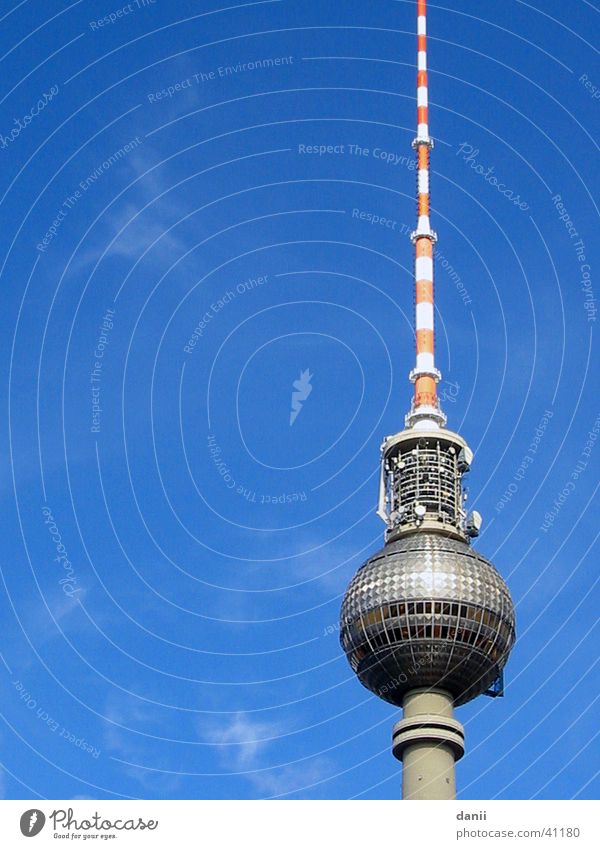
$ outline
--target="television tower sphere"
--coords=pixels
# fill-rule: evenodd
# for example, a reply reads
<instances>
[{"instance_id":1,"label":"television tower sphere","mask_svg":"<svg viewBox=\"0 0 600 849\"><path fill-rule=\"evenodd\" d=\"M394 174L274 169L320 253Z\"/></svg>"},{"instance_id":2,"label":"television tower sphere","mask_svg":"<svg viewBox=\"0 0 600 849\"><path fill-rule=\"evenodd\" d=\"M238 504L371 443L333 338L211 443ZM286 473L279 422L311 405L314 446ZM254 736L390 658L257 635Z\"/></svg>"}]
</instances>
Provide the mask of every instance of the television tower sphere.
<instances>
[{"instance_id":1,"label":"television tower sphere","mask_svg":"<svg viewBox=\"0 0 600 849\"><path fill-rule=\"evenodd\" d=\"M514 638L514 610L506 584L492 564L463 541L432 532L421 532L397 539L369 558L354 577L346 593L342 607L341 642L350 663L362 684L381 698L400 707L407 692L416 688L440 688L451 693L455 705L460 705L487 691L498 677L511 649Z\"/></svg>"}]
</instances>

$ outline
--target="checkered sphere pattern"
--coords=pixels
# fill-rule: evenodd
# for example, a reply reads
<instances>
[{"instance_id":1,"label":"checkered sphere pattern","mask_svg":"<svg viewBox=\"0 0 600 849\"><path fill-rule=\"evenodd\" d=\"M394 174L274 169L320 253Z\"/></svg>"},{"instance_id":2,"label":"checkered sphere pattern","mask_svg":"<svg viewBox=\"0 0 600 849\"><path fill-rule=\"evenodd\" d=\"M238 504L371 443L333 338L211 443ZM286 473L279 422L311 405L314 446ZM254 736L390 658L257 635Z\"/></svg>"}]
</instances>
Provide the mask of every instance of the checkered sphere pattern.
<instances>
[{"instance_id":1,"label":"checkered sphere pattern","mask_svg":"<svg viewBox=\"0 0 600 849\"><path fill-rule=\"evenodd\" d=\"M340 640L351 666L364 686L386 701L400 707L405 694L411 689L434 687L449 690L458 706L476 697L489 688L504 667L515 638L515 617L513 604L506 584L494 566L465 542L433 532L417 532L388 544L364 563L352 580L345 595L341 611Z\"/></svg>"}]
</instances>

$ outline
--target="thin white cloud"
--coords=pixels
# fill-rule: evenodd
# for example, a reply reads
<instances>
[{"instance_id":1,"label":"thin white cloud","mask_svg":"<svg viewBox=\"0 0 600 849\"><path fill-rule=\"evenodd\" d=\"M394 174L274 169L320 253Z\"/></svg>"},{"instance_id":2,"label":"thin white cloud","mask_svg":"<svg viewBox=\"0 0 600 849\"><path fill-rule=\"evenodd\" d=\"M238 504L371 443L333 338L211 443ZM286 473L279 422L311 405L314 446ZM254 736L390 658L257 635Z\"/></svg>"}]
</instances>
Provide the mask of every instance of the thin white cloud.
<instances>
[{"instance_id":1,"label":"thin white cloud","mask_svg":"<svg viewBox=\"0 0 600 849\"><path fill-rule=\"evenodd\" d=\"M262 757L269 743L284 733L282 726L278 723L258 720L243 712L239 712L229 719L202 731L205 742L220 747L220 759L231 769L235 771L259 768L262 763Z\"/></svg>"},{"instance_id":2,"label":"thin white cloud","mask_svg":"<svg viewBox=\"0 0 600 849\"><path fill-rule=\"evenodd\" d=\"M285 733L281 723L259 720L243 712L239 712L225 722L208 730L204 729L204 740L220 747L219 758L226 768L234 772L244 772L243 777L260 797L287 795L297 792L308 796L326 794L324 780L336 772L327 758L317 757L284 767L267 768L269 759L280 750ZM311 785L317 785L322 788L311 791Z\"/></svg>"}]
</instances>

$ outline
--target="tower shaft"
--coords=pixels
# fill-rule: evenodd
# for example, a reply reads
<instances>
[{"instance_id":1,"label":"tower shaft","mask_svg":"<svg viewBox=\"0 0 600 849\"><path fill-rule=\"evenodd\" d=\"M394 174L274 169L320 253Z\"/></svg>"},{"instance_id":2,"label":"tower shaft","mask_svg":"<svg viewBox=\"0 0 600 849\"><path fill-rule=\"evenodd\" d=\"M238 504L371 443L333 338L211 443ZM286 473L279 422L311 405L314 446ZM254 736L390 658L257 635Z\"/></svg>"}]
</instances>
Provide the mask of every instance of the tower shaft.
<instances>
[{"instance_id":1,"label":"tower shaft","mask_svg":"<svg viewBox=\"0 0 600 849\"><path fill-rule=\"evenodd\" d=\"M416 364L409 376L414 383L414 397L405 425L422 433L444 427L446 420L440 408L437 392L437 383L441 376L435 365L435 327L433 249L438 237L431 227L429 166L433 140L429 134L426 0L417 0L417 135L412 144L417 156L417 227L411 236L415 251L415 320ZM403 799L456 799L455 761L464 754L464 730L453 717L453 697L446 691L416 689L408 692L403 701L403 718L393 729L393 753L403 764ZM460 476L440 451L440 442L436 442L437 454L422 475L415 468L414 483L406 473L408 458L417 464L418 450L410 444L410 455L405 459L399 447L383 457L385 485L389 491L381 495L389 506L388 538L399 532L413 531L431 512L435 523L441 521L454 532L463 533L464 517L458 504L451 506L443 500L461 493ZM428 482L416 507L422 516L412 516L410 507L402 502L402 485L394 486L393 465L402 467L402 478L409 480L411 497L419 493L420 477ZM436 472L440 478L439 494L428 498ZM458 446L450 445L449 459L456 460Z\"/></svg>"},{"instance_id":2,"label":"tower shaft","mask_svg":"<svg viewBox=\"0 0 600 849\"><path fill-rule=\"evenodd\" d=\"M455 762L464 754L464 730L462 725L453 718L453 700L450 694L442 690L416 689L406 694L403 705L403 719L395 725L393 733L393 755L403 762L402 797L406 800L450 800L456 798Z\"/></svg>"},{"instance_id":3,"label":"tower shaft","mask_svg":"<svg viewBox=\"0 0 600 849\"><path fill-rule=\"evenodd\" d=\"M433 141L429 135L426 33L426 0L417 0L418 69L417 74L417 134L412 144L417 155L417 229L410 235L414 246L416 363L409 375L414 384L414 394L404 430L383 439L378 513L386 524L385 545L359 568L345 594L340 617L340 641L353 671L367 690L404 711L393 731L393 755L403 762L403 799L452 799L456 798L455 763L464 753L464 728L453 716L453 709L487 692L499 681L515 639L515 611L508 587L493 565L469 545L478 534L483 520L477 511L467 512L463 476L469 471L474 455L463 438L445 427L446 418L439 405L436 387L441 375L435 365L433 260L436 235L430 226L429 163Z\"/></svg>"}]
</instances>

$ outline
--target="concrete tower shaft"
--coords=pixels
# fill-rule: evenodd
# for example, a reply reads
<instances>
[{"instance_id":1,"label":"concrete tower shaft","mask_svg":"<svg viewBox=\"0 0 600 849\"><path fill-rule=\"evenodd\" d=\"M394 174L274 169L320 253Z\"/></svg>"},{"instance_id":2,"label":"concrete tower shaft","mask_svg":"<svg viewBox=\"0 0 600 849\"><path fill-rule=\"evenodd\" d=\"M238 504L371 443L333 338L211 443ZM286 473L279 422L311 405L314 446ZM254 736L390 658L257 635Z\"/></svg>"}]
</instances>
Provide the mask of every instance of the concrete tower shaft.
<instances>
[{"instance_id":1,"label":"concrete tower shaft","mask_svg":"<svg viewBox=\"0 0 600 849\"><path fill-rule=\"evenodd\" d=\"M464 727L453 717L452 698L445 690L412 690L405 699L403 719L393 727L393 755L403 762L403 798L411 800L444 800L456 798L455 762L464 755Z\"/></svg>"}]
</instances>

